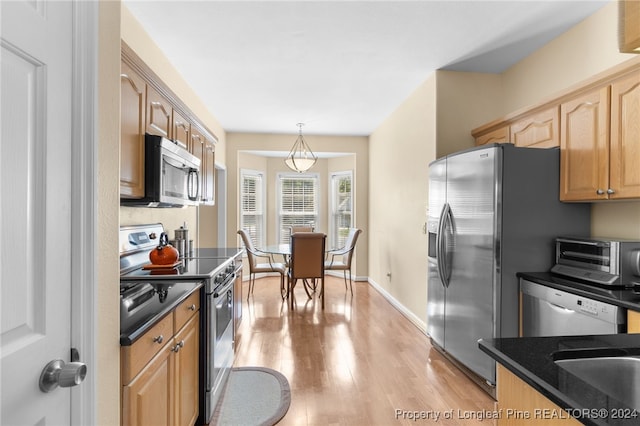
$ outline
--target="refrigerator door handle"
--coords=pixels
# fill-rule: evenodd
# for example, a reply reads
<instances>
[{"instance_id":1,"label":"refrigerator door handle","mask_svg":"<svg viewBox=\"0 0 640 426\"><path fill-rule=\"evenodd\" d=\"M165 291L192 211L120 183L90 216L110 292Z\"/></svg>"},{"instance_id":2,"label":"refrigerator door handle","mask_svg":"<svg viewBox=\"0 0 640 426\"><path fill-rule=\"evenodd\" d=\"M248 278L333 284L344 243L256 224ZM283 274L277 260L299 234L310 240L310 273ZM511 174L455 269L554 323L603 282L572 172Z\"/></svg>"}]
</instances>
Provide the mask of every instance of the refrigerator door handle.
<instances>
[{"instance_id":1,"label":"refrigerator door handle","mask_svg":"<svg viewBox=\"0 0 640 426\"><path fill-rule=\"evenodd\" d=\"M444 223L443 230L443 246L442 253L444 254L443 259L443 267L442 271L446 283L446 287L449 287L451 275L451 265L453 253L448 251L449 243L449 235L447 232L448 228L451 232L452 237L453 235L453 219L451 207L447 202L443 219Z\"/></svg>"},{"instance_id":2,"label":"refrigerator door handle","mask_svg":"<svg viewBox=\"0 0 640 426\"><path fill-rule=\"evenodd\" d=\"M446 257L447 255L446 246L447 248L445 231L446 227L446 222L450 214L450 207L448 203L445 203L440 216L438 226L438 230L436 242L436 248L437 268L438 274L444 288L448 287L449 283L448 277L446 274Z\"/></svg>"}]
</instances>

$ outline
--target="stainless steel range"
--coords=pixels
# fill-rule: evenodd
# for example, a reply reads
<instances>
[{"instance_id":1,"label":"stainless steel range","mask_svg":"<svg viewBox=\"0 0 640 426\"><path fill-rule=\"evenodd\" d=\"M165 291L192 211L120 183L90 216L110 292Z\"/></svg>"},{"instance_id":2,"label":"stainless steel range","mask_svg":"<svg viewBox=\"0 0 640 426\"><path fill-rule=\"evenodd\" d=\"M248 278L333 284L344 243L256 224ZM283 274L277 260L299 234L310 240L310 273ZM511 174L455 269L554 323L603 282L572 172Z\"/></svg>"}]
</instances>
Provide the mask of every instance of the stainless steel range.
<instances>
[{"instance_id":1,"label":"stainless steel range","mask_svg":"<svg viewBox=\"0 0 640 426\"><path fill-rule=\"evenodd\" d=\"M216 405L223 391L232 366L234 356L233 337L233 295L236 270L234 255L239 253L221 249L209 249L201 254L208 257L196 257L182 258L174 268L150 269L145 267L149 262L149 252L157 246L160 236L164 230L162 224L155 224L120 227L120 250L121 320L130 330L137 323L138 319L128 319L126 305L139 304L135 311L152 313L163 298L178 298L180 292L188 292L189 287L204 282L204 287L201 293L200 356L200 415L198 423L210 423Z\"/></svg>"}]
</instances>

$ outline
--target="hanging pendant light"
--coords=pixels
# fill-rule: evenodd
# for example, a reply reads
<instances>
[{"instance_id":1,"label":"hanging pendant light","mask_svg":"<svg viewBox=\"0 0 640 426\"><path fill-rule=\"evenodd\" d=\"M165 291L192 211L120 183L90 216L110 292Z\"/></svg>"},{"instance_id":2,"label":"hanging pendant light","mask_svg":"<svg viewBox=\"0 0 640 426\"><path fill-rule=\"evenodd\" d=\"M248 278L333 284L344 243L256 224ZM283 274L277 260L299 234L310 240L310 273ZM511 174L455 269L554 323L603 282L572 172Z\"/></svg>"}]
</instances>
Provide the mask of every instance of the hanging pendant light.
<instances>
[{"instance_id":1,"label":"hanging pendant light","mask_svg":"<svg viewBox=\"0 0 640 426\"><path fill-rule=\"evenodd\" d=\"M297 172L302 173L307 171L317 162L317 158L305 141L302 135L302 129L303 123L297 123L299 130L299 134L290 152L285 160L285 164L291 169Z\"/></svg>"}]
</instances>

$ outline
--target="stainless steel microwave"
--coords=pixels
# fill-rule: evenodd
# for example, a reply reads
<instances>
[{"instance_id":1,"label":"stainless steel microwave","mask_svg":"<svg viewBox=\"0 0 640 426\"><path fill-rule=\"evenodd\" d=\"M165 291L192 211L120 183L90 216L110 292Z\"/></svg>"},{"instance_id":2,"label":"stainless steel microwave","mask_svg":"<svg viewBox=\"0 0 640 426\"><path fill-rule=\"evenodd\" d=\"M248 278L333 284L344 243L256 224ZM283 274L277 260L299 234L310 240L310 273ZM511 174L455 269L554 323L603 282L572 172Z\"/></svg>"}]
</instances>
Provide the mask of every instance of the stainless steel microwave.
<instances>
[{"instance_id":1,"label":"stainless steel microwave","mask_svg":"<svg viewBox=\"0 0 640 426\"><path fill-rule=\"evenodd\" d=\"M121 205L156 207L181 207L199 204L200 172L200 159L190 153L185 149L167 138L155 135L145 134L145 197L136 199L121 199Z\"/></svg>"},{"instance_id":2,"label":"stainless steel microwave","mask_svg":"<svg viewBox=\"0 0 640 426\"><path fill-rule=\"evenodd\" d=\"M557 237L556 242L556 259L551 271L558 274L587 281L596 284L610 286L628 286L640 285L640 241L613 239L598 239L567 237Z\"/></svg>"}]
</instances>

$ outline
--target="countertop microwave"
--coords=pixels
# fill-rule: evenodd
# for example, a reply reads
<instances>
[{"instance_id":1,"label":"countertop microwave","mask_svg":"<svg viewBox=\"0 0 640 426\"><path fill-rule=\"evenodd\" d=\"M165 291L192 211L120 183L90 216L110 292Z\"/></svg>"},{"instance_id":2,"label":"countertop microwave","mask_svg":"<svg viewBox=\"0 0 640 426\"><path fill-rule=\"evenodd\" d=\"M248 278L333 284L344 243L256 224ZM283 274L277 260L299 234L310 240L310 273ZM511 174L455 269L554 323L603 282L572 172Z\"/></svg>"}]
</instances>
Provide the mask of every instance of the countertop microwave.
<instances>
[{"instance_id":1,"label":"countertop microwave","mask_svg":"<svg viewBox=\"0 0 640 426\"><path fill-rule=\"evenodd\" d=\"M164 137L146 134L145 139L145 197L135 199L121 199L121 205L152 207L180 207L198 205L200 197L199 191L200 185L200 159L193 155L176 143Z\"/></svg>"},{"instance_id":2,"label":"countertop microwave","mask_svg":"<svg viewBox=\"0 0 640 426\"><path fill-rule=\"evenodd\" d=\"M595 284L607 286L621 286L628 287L640 285L640 241L602 238L558 237L556 241L556 263L551 271L558 274L590 282Z\"/></svg>"}]
</instances>

